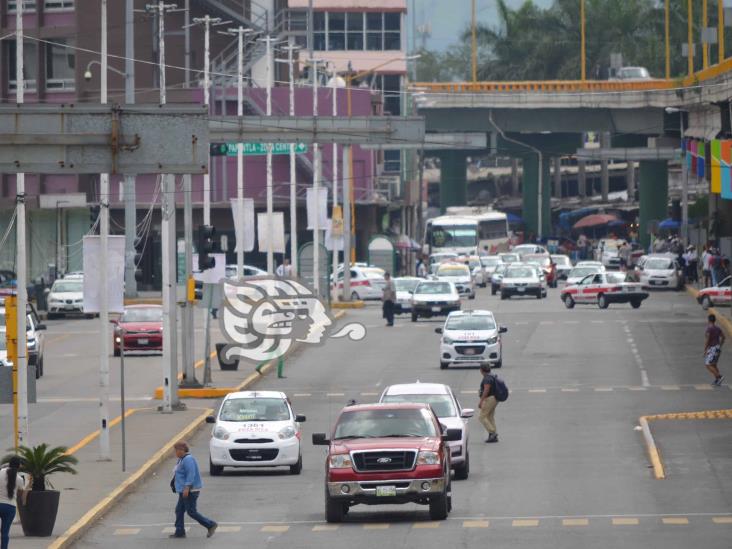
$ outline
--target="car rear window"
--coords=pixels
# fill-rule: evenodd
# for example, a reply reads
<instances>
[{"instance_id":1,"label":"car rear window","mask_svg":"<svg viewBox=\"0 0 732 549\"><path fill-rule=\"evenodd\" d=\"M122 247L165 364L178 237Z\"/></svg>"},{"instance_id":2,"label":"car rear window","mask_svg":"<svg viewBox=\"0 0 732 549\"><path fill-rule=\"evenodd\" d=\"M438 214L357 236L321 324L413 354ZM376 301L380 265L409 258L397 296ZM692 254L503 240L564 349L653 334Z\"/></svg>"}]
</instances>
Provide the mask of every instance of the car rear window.
<instances>
[{"instance_id":1,"label":"car rear window","mask_svg":"<svg viewBox=\"0 0 732 549\"><path fill-rule=\"evenodd\" d=\"M528 267L521 267L519 268L509 268L506 272L505 278L526 278L531 277L536 275L535 271Z\"/></svg>"},{"instance_id":2,"label":"car rear window","mask_svg":"<svg viewBox=\"0 0 732 549\"><path fill-rule=\"evenodd\" d=\"M141 308L127 309L124 313L121 319L122 322L162 322L163 316L162 307L151 307L149 308Z\"/></svg>"}]
</instances>

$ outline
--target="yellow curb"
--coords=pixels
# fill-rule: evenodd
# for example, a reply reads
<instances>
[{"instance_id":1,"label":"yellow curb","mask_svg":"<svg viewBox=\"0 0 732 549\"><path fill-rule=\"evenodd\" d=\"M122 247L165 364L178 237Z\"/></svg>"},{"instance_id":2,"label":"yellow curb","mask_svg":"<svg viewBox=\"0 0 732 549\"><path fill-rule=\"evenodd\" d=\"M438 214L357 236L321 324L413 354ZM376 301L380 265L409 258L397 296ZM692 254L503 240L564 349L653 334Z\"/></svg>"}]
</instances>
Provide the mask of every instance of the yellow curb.
<instances>
[{"instance_id":1,"label":"yellow curb","mask_svg":"<svg viewBox=\"0 0 732 549\"><path fill-rule=\"evenodd\" d=\"M124 298L124 305L148 304L157 305L162 305L162 298L151 297L149 298Z\"/></svg>"},{"instance_id":2,"label":"yellow curb","mask_svg":"<svg viewBox=\"0 0 732 549\"><path fill-rule=\"evenodd\" d=\"M722 325L723 329L727 332L728 337L732 338L732 322L727 316L722 314L714 307L710 307L707 312L716 316L718 323ZM690 285L686 285L686 291L696 299L700 291Z\"/></svg>"},{"instance_id":3,"label":"yellow curb","mask_svg":"<svg viewBox=\"0 0 732 549\"><path fill-rule=\"evenodd\" d=\"M72 455L87 445L99 436L101 430L96 430L83 438L75 445L68 449L65 453L65 455ZM120 415L109 421L109 428L110 428L121 422L122 416ZM130 408L125 413L125 418L126 418L135 413L142 410L144 408Z\"/></svg>"},{"instance_id":4,"label":"yellow curb","mask_svg":"<svg viewBox=\"0 0 732 549\"><path fill-rule=\"evenodd\" d=\"M82 517L68 528L62 535L49 545L47 549L63 549L70 546L86 531L90 528L93 523L106 513L141 482L153 469L169 458L174 444L179 440L189 438L204 422L206 417L212 413L214 409L208 409L200 415L181 431L164 445L136 471L100 501Z\"/></svg>"},{"instance_id":5,"label":"yellow curb","mask_svg":"<svg viewBox=\"0 0 732 549\"><path fill-rule=\"evenodd\" d=\"M336 309L360 309L365 307L364 301L360 300L348 302L331 302L331 308Z\"/></svg>"},{"instance_id":6,"label":"yellow curb","mask_svg":"<svg viewBox=\"0 0 732 549\"><path fill-rule=\"evenodd\" d=\"M699 290L692 286L688 284L685 287L687 292L695 298L699 295Z\"/></svg>"},{"instance_id":7,"label":"yellow curb","mask_svg":"<svg viewBox=\"0 0 732 549\"><path fill-rule=\"evenodd\" d=\"M666 479L663 463L661 457L650 430L647 418L644 416L640 418L640 423L649 458L653 468L655 477L657 480Z\"/></svg>"}]
</instances>

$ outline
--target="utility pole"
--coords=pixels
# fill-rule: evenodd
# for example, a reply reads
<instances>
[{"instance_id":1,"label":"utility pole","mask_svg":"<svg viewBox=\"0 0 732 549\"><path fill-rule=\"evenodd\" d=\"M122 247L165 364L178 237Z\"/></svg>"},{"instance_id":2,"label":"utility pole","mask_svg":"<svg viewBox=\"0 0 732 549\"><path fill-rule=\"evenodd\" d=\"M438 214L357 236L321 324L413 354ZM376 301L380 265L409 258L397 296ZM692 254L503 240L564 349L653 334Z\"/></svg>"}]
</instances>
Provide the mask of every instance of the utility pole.
<instances>
[{"instance_id":1,"label":"utility pole","mask_svg":"<svg viewBox=\"0 0 732 549\"><path fill-rule=\"evenodd\" d=\"M187 388L196 387L201 387L195 376L194 313L194 303L186 300L183 306L183 335L182 347L183 377L180 385ZM185 272L185 280L188 281L193 274L193 267L192 254L193 240L192 217L193 213L191 175L186 173L183 177L184 208Z\"/></svg>"},{"instance_id":2,"label":"utility pole","mask_svg":"<svg viewBox=\"0 0 732 549\"><path fill-rule=\"evenodd\" d=\"M297 226L297 192L295 143L291 143L289 151L290 161L290 244L291 265L293 276L298 277L298 259L297 255L298 249ZM295 116L294 70L293 53L300 47L293 45L289 45L285 48L288 53L287 64L288 62L289 83L289 116Z\"/></svg>"},{"instance_id":3,"label":"utility pole","mask_svg":"<svg viewBox=\"0 0 732 549\"><path fill-rule=\"evenodd\" d=\"M268 234L267 241L267 271L269 275L273 275L275 271L274 262L274 237L273 214L273 163L272 143L266 143L266 195L267 229ZM273 61L272 48L273 38L268 35L262 39L265 43L266 51L266 69L265 73L266 85L266 116L272 116L272 65Z\"/></svg>"},{"instance_id":4,"label":"utility pole","mask_svg":"<svg viewBox=\"0 0 732 549\"><path fill-rule=\"evenodd\" d=\"M163 315L163 401L160 409L164 413L171 413L179 404L177 386L177 334L176 303L177 299L176 260L177 249L176 242L175 179L169 174L162 174L161 230ZM176 4L166 4L161 0L156 4L147 4L147 10L156 12L158 21L158 43L159 61L160 105L166 104L166 88L164 22L165 12L175 8Z\"/></svg>"},{"instance_id":5,"label":"utility pole","mask_svg":"<svg viewBox=\"0 0 732 549\"><path fill-rule=\"evenodd\" d=\"M320 190L321 166L321 154L318 142L313 144L313 192L315 205L314 209L313 232L313 287L317 296L320 296L320 228L319 224L320 206L319 194ZM311 59L311 64L313 80L313 86L312 90L313 104L312 109L314 118L318 117L318 65L324 61L321 60Z\"/></svg>"},{"instance_id":6,"label":"utility pole","mask_svg":"<svg viewBox=\"0 0 732 549\"><path fill-rule=\"evenodd\" d=\"M105 461L111 460L109 429L109 389L110 385L109 358L109 329L108 277L109 213L109 174L101 173L100 180L100 266L98 273L100 293L99 321L100 339L100 357L99 380L100 391L99 398L100 427L99 444L99 459ZM105 105L107 101L107 74L108 70L107 39L107 0L101 0L101 104Z\"/></svg>"},{"instance_id":7,"label":"utility pole","mask_svg":"<svg viewBox=\"0 0 732 549\"><path fill-rule=\"evenodd\" d=\"M331 222L332 265L332 271L335 282L338 264L339 254L336 244L336 238L333 228L333 222L335 221L338 202L338 145L333 142L332 149L332 184L333 194ZM335 64L333 66L333 74L331 80L332 104L332 114L334 118L338 115L337 101L337 93L338 89L337 82L337 74ZM334 294L336 302L338 299L337 284L334 284Z\"/></svg>"},{"instance_id":8,"label":"utility pole","mask_svg":"<svg viewBox=\"0 0 732 549\"><path fill-rule=\"evenodd\" d=\"M586 79L586 28L585 5L585 0L580 0L580 5L581 33L581 80L584 82Z\"/></svg>"},{"instance_id":9,"label":"utility pole","mask_svg":"<svg viewBox=\"0 0 732 549\"><path fill-rule=\"evenodd\" d=\"M124 175L123 189L124 193L125 241L125 296L131 298L137 297L137 281L135 277L136 267L135 261L136 219L136 186L135 175ZM134 0L126 0L125 7L125 103L130 105L135 103L135 74L134 51Z\"/></svg>"},{"instance_id":10,"label":"utility pole","mask_svg":"<svg viewBox=\"0 0 732 549\"><path fill-rule=\"evenodd\" d=\"M350 276L351 252L352 243L351 222L351 187L352 183L351 172L351 157L352 149L351 145L344 144L342 151L343 195L343 213L344 221L343 225L344 261L344 271L342 301L351 301Z\"/></svg>"},{"instance_id":11,"label":"utility pole","mask_svg":"<svg viewBox=\"0 0 732 549\"><path fill-rule=\"evenodd\" d=\"M28 414L28 390L26 314L27 300L26 275L26 238L25 195L25 173L17 173L16 178L16 212L17 216L16 237L16 251L17 309L16 313L17 323L17 421L18 445L30 445ZM24 104L23 26L23 1L17 3L16 20L16 104Z\"/></svg>"}]
</instances>

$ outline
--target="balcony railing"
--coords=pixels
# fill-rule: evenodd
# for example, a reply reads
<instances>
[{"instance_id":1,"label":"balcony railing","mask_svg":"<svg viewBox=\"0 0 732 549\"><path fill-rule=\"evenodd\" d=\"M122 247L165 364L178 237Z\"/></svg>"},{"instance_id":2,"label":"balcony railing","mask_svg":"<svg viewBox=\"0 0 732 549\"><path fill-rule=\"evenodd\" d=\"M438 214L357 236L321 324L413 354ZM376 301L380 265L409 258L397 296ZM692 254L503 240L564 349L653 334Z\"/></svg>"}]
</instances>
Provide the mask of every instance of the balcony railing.
<instances>
[{"instance_id":1,"label":"balcony railing","mask_svg":"<svg viewBox=\"0 0 732 549\"><path fill-rule=\"evenodd\" d=\"M54 79L52 78L46 80L46 89L49 91L75 91L75 80L72 78L58 78Z\"/></svg>"},{"instance_id":2,"label":"balcony railing","mask_svg":"<svg viewBox=\"0 0 732 549\"><path fill-rule=\"evenodd\" d=\"M37 92L37 83L34 79L32 80L24 80L24 91L29 92ZM9 90L15 90L17 87L17 80L9 80L8 85L9 83Z\"/></svg>"}]
</instances>

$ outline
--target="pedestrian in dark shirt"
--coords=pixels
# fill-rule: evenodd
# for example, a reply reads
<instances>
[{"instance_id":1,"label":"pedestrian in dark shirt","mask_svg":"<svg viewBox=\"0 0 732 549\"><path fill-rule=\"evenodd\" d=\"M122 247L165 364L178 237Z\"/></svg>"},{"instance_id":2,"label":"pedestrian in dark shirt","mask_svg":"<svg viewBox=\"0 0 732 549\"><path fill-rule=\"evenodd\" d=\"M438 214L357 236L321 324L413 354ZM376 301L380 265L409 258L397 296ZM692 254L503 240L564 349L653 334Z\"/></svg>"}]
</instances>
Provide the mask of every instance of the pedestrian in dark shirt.
<instances>
[{"instance_id":1,"label":"pedestrian in dark shirt","mask_svg":"<svg viewBox=\"0 0 732 549\"><path fill-rule=\"evenodd\" d=\"M394 324L394 309L396 298L396 292L394 283L391 277L390 273L386 272L384 276L385 282L382 295L382 300L383 304L382 306L383 318L385 318L387 322L386 326L391 328Z\"/></svg>"},{"instance_id":2,"label":"pedestrian in dark shirt","mask_svg":"<svg viewBox=\"0 0 732 549\"><path fill-rule=\"evenodd\" d=\"M484 365L479 369L483 377L480 386L480 398L478 406L480 410L479 415L479 420L488 433L487 443L493 443L498 442L498 436L494 416L498 401L495 396L496 390L496 383L495 376L491 375L491 369L489 365Z\"/></svg>"},{"instance_id":3,"label":"pedestrian in dark shirt","mask_svg":"<svg viewBox=\"0 0 732 549\"><path fill-rule=\"evenodd\" d=\"M715 378L712 386L720 386L724 378L721 374L717 366L722 347L725 341L725 336L721 329L716 324L716 317L713 313L708 316L708 323L705 334L705 342L704 351L705 367Z\"/></svg>"}]
</instances>

